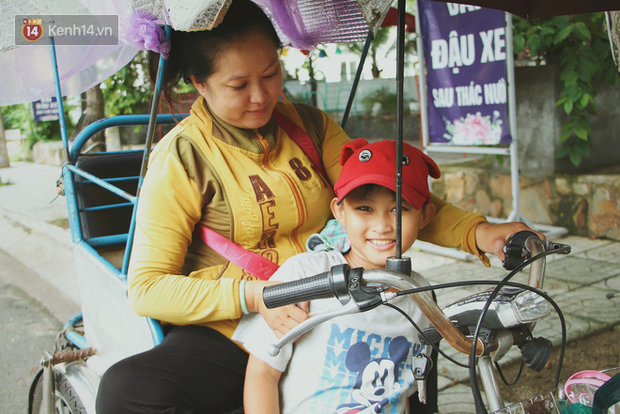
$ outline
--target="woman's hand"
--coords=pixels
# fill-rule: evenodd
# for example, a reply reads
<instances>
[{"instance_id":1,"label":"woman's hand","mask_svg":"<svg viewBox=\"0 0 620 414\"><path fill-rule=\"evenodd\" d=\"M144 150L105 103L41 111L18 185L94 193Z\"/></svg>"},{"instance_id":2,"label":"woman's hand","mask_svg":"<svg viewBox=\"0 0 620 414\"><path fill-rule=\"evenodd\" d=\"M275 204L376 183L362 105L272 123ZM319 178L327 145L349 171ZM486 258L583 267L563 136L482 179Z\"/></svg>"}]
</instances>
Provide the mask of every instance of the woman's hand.
<instances>
[{"instance_id":1,"label":"woman's hand","mask_svg":"<svg viewBox=\"0 0 620 414\"><path fill-rule=\"evenodd\" d=\"M520 231L531 231L537 234L542 240L546 239L544 235L530 228L522 222L516 222L495 224L484 222L478 225L475 231L476 243L479 249L484 252L495 254L500 260L504 260L503 248L505 245L508 238L512 235Z\"/></svg>"},{"instance_id":2,"label":"woman's hand","mask_svg":"<svg viewBox=\"0 0 620 414\"><path fill-rule=\"evenodd\" d=\"M298 306L292 305L271 309L266 308L262 298L263 287L275 284L280 282L256 281L248 281L245 286L245 295L247 307L250 312L260 312L263 317L278 338L282 337L285 334L300 323L308 318L308 302L302 303Z\"/></svg>"}]
</instances>

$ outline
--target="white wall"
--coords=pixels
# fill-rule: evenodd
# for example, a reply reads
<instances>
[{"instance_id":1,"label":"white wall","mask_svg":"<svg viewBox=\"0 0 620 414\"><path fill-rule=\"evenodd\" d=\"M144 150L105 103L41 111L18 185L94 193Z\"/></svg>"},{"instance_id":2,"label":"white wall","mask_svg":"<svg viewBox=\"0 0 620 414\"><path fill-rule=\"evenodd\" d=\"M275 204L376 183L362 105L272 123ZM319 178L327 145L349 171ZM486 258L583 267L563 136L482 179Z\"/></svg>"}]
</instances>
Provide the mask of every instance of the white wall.
<instances>
[{"instance_id":1,"label":"white wall","mask_svg":"<svg viewBox=\"0 0 620 414\"><path fill-rule=\"evenodd\" d=\"M340 108L344 108L347 102L352 85L352 81L345 81L341 82L317 82L317 106L324 110L334 110ZM378 79L364 79L360 81L355 97L355 104L358 112L362 112L361 100L367 95L378 89L385 88L392 93L396 93L396 83L395 79L389 79L382 78ZM414 77L405 77L403 85L404 95L404 102L406 106L411 102L419 102L416 80ZM306 97L310 90L310 86L307 82L289 81L285 81L285 88L294 95L306 92Z\"/></svg>"}]
</instances>

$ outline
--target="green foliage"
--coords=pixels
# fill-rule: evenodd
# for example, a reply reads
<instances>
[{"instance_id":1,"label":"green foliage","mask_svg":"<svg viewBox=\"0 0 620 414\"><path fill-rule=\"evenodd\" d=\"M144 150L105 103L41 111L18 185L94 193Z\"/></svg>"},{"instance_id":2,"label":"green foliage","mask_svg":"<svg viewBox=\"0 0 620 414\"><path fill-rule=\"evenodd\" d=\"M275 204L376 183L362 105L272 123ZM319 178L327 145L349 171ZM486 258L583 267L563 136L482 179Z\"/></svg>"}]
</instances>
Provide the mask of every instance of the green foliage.
<instances>
[{"instance_id":1,"label":"green foliage","mask_svg":"<svg viewBox=\"0 0 620 414\"><path fill-rule=\"evenodd\" d=\"M132 61L102 83L101 88L104 96L105 104L105 116L111 116L122 114L136 114L147 113L152 96L152 91L148 77L148 56L146 52L142 51L136 55Z\"/></svg>"},{"instance_id":2,"label":"green foliage","mask_svg":"<svg viewBox=\"0 0 620 414\"><path fill-rule=\"evenodd\" d=\"M60 123L57 119L56 121L36 122L31 122L29 130L26 130L25 143L28 148L32 148L38 141L58 141L62 139L60 128ZM67 125L67 129L70 130L73 125ZM70 131L66 132L69 136Z\"/></svg>"},{"instance_id":3,"label":"green foliage","mask_svg":"<svg viewBox=\"0 0 620 414\"><path fill-rule=\"evenodd\" d=\"M395 114L397 109L397 97L396 93L390 92L387 88L383 87L383 88L374 90L374 91L368 94L361 99L361 104L364 109L365 113L371 113L375 103L379 103L381 106L381 113L390 113Z\"/></svg>"},{"instance_id":4,"label":"green foliage","mask_svg":"<svg viewBox=\"0 0 620 414\"><path fill-rule=\"evenodd\" d=\"M18 104L14 105L6 106L0 108L4 123L4 129L26 129L28 125L29 120L32 116L30 112L27 107L23 104Z\"/></svg>"},{"instance_id":5,"label":"green foliage","mask_svg":"<svg viewBox=\"0 0 620 414\"><path fill-rule=\"evenodd\" d=\"M28 148L32 148L34 144L40 141L59 141L62 139L60 121L58 120L54 121L34 122L32 115L29 119L28 129L26 131L25 143ZM69 113L73 110L74 106L68 104L66 99L63 99L64 117L68 137L70 136L75 126L72 121Z\"/></svg>"},{"instance_id":6,"label":"green foliage","mask_svg":"<svg viewBox=\"0 0 620 414\"><path fill-rule=\"evenodd\" d=\"M28 148L32 148L37 141L56 141L61 140L60 121L56 121L34 122L30 104L18 104L16 105L6 106L1 108L5 129L20 129L24 137L24 143ZM69 136L74 126L71 121L69 114L73 107L67 104L66 100L63 100L65 116L65 121Z\"/></svg>"},{"instance_id":7,"label":"green foliage","mask_svg":"<svg viewBox=\"0 0 620 414\"><path fill-rule=\"evenodd\" d=\"M575 166L579 165L584 157L589 155L591 144L591 127L589 115L595 113L594 98L602 80L611 86L618 81L616 68L611 57L608 38L603 26L603 13L552 17L552 18L526 20L513 16L513 44L515 54L525 52L538 61L557 62L560 67L560 78L563 87L556 102L556 106L562 109L567 117L561 131L560 141L562 146L556 153L556 158L568 157Z\"/></svg>"}]
</instances>

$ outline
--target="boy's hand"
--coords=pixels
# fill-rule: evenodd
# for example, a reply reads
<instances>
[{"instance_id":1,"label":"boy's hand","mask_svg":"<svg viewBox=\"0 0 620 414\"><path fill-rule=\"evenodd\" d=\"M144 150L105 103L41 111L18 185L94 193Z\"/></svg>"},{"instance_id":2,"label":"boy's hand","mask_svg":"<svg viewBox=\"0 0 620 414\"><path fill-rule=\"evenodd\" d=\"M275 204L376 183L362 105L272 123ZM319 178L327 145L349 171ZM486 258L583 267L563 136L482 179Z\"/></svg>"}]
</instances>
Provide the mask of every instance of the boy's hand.
<instances>
[{"instance_id":1,"label":"boy's hand","mask_svg":"<svg viewBox=\"0 0 620 414\"><path fill-rule=\"evenodd\" d=\"M248 281L245 287L246 303L250 312L260 312L263 317L278 338L282 337L285 334L300 323L308 318L308 311L309 307L307 302L298 305L300 306L292 305L271 309L266 308L262 298L263 287L275 284L280 282L258 281Z\"/></svg>"},{"instance_id":2,"label":"boy's hand","mask_svg":"<svg viewBox=\"0 0 620 414\"><path fill-rule=\"evenodd\" d=\"M522 222L516 222L495 224L484 222L478 225L475 231L476 241L477 247L482 251L486 253L494 253L500 260L504 260L503 248L508 238L512 235L520 231L531 231L537 234L543 241L547 238L544 235L530 228Z\"/></svg>"}]
</instances>

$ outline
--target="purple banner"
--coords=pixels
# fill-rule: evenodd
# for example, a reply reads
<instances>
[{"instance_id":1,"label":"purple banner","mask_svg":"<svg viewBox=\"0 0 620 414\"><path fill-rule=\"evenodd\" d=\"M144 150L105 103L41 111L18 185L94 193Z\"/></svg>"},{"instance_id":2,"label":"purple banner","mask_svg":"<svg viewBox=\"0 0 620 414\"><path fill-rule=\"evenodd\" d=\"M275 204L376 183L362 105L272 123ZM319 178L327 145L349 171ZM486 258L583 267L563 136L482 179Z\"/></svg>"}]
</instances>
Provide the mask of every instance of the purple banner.
<instances>
[{"instance_id":1,"label":"purple banner","mask_svg":"<svg viewBox=\"0 0 620 414\"><path fill-rule=\"evenodd\" d=\"M472 6L424 0L418 0L426 66L426 76L428 91L429 142L457 145L486 145L507 144L511 142L507 103L505 16L504 12Z\"/></svg>"}]
</instances>

